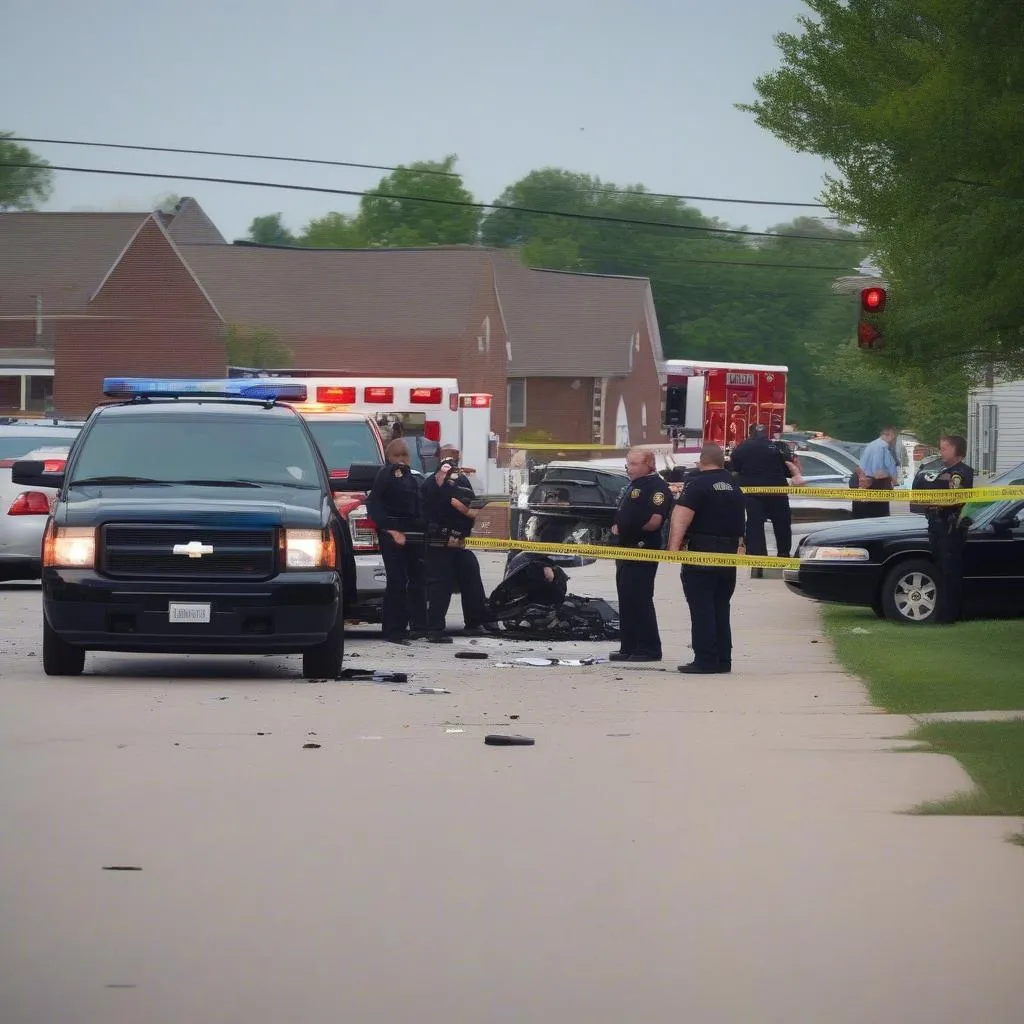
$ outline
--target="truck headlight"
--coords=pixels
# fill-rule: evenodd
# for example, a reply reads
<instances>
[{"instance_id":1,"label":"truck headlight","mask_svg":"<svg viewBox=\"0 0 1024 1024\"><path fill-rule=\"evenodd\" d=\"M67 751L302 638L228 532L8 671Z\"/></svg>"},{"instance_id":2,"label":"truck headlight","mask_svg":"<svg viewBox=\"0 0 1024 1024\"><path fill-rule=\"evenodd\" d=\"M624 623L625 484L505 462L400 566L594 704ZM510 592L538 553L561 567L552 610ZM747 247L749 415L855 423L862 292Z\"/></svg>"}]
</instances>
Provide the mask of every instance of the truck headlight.
<instances>
[{"instance_id":1,"label":"truck headlight","mask_svg":"<svg viewBox=\"0 0 1024 1024\"><path fill-rule=\"evenodd\" d=\"M47 526L44 535L42 555L42 566L58 568L95 568L96 530L91 527L56 527L52 521Z\"/></svg>"},{"instance_id":2,"label":"truck headlight","mask_svg":"<svg viewBox=\"0 0 1024 1024\"><path fill-rule=\"evenodd\" d=\"M337 550L333 532L329 528L321 530L289 529L283 531L284 565L287 570L303 570L335 568L337 564Z\"/></svg>"},{"instance_id":3,"label":"truck headlight","mask_svg":"<svg viewBox=\"0 0 1024 1024\"><path fill-rule=\"evenodd\" d=\"M870 560L870 555L867 549L854 547L836 546L821 546L809 545L799 552L801 560L811 561L865 562Z\"/></svg>"}]
</instances>

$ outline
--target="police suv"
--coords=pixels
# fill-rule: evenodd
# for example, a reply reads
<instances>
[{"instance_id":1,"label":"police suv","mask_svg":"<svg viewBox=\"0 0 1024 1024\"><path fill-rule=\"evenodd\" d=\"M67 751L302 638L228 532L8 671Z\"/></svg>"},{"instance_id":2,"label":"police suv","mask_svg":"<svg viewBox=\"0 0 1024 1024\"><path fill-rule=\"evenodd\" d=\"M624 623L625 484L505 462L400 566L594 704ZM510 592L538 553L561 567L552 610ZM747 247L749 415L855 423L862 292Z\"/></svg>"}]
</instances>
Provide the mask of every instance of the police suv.
<instances>
[{"instance_id":1,"label":"police suv","mask_svg":"<svg viewBox=\"0 0 1024 1024\"><path fill-rule=\"evenodd\" d=\"M197 381L107 378L103 394L121 401L99 406L87 420L64 466L22 459L11 468L16 484L57 489L42 544L43 664L47 675L77 675L83 671L86 651L213 654L302 654L305 677L334 677L340 672L344 649L344 603L354 597L355 575L350 546L331 494L343 481L333 481L308 427L298 412L274 399L303 401L305 389L255 381Z\"/></svg>"}]
</instances>

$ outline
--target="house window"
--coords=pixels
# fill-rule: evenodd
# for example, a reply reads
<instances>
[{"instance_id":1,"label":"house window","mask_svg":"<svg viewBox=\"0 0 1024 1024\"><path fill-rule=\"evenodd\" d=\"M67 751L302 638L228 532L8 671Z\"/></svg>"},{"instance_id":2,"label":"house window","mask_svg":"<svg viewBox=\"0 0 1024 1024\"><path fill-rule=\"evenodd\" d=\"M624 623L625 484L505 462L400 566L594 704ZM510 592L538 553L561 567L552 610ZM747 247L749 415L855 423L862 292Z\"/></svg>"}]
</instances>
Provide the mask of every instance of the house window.
<instances>
[{"instance_id":1,"label":"house window","mask_svg":"<svg viewBox=\"0 0 1024 1024\"><path fill-rule=\"evenodd\" d=\"M507 395L508 427L524 427L526 423L526 382L524 378L508 380Z\"/></svg>"},{"instance_id":2,"label":"house window","mask_svg":"<svg viewBox=\"0 0 1024 1024\"><path fill-rule=\"evenodd\" d=\"M53 377L47 376L31 376L27 378L26 399L26 410L37 412L45 412L52 405L53 383Z\"/></svg>"},{"instance_id":3,"label":"house window","mask_svg":"<svg viewBox=\"0 0 1024 1024\"><path fill-rule=\"evenodd\" d=\"M980 460L979 471L985 474L991 474L996 473L998 441L998 404L987 404L980 407L980 443L979 448Z\"/></svg>"}]
</instances>

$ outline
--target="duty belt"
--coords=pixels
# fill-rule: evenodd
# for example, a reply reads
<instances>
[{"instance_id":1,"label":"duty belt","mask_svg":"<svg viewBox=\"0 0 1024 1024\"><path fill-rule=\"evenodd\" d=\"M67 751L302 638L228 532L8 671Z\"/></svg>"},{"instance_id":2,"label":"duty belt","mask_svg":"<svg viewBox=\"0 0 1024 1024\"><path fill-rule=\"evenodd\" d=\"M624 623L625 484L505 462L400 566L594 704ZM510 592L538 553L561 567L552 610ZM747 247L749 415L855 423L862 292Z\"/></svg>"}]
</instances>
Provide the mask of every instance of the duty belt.
<instances>
[{"instance_id":1,"label":"duty belt","mask_svg":"<svg viewBox=\"0 0 1024 1024\"><path fill-rule=\"evenodd\" d=\"M428 546L446 548L465 548L466 536L456 531L447 529L432 531L428 538Z\"/></svg>"}]
</instances>

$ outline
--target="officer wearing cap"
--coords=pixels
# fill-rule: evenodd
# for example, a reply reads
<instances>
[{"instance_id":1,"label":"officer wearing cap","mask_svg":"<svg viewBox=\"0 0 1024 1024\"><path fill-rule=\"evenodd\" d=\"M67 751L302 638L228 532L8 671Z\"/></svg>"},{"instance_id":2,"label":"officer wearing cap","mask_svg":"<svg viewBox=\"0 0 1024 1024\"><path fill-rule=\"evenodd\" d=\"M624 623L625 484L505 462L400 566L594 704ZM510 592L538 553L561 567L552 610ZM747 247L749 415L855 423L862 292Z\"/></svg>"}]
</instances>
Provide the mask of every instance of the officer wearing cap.
<instances>
[{"instance_id":1,"label":"officer wearing cap","mask_svg":"<svg viewBox=\"0 0 1024 1024\"><path fill-rule=\"evenodd\" d=\"M421 491L427 531L426 566L427 573L428 639L434 643L451 643L451 638L445 635L446 617L454 590L458 586L461 596L466 635L482 634L487 614L487 603L478 560L474 552L466 548L465 541L472 531L479 510L472 507L474 493L470 480L459 470L459 451L451 445L441 447L441 463L437 472L422 482Z\"/></svg>"},{"instance_id":2,"label":"officer wearing cap","mask_svg":"<svg viewBox=\"0 0 1024 1024\"><path fill-rule=\"evenodd\" d=\"M956 622L962 613L963 565L963 549L969 524L961 515L964 505L943 506L911 505L912 511L924 511L927 517L929 542L939 570L939 589L935 618L938 623L949 624ZM967 450L967 441L962 435L943 435L938 446L943 468L937 472L919 473L913 483L913 490L968 490L974 486L974 470L963 461Z\"/></svg>"},{"instance_id":3,"label":"officer wearing cap","mask_svg":"<svg viewBox=\"0 0 1024 1024\"><path fill-rule=\"evenodd\" d=\"M671 492L666 482L655 471L654 453L650 451L632 450L627 455L626 469L629 481L617 510L612 531L620 547L659 550L663 547L662 527L671 505ZM662 649L654 601L654 591L658 563L653 561L618 560L616 564L616 583L619 605L620 635L620 650L609 655L612 661L649 662L662 660Z\"/></svg>"},{"instance_id":4,"label":"officer wearing cap","mask_svg":"<svg viewBox=\"0 0 1024 1024\"><path fill-rule=\"evenodd\" d=\"M778 443L770 440L765 425L755 424L750 427L748 438L735 448L728 467L736 474L739 487L785 487L795 474L790 454ZM744 495L746 511L746 551L752 555L768 555L765 528L766 519L772 523L778 556L789 557L792 540L792 519L788 495Z\"/></svg>"},{"instance_id":5,"label":"officer wearing cap","mask_svg":"<svg viewBox=\"0 0 1024 1024\"><path fill-rule=\"evenodd\" d=\"M385 451L386 462L376 478L366 503L369 516L376 525L386 576L382 621L383 639L394 644L408 645L410 639L419 639L426 635L426 600L424 579L423 530L419 484L410 467L411 456L405 439L397 439L390 442Z\"/></svg>"},{"instance_id":6,"label":"officer wearing cap","mask_svg":"<svg viewBox=\"0 0 1024 1024\"><path fill-rule=\"evenodd\" d=\"M669 550L702 552L734 555L739 552L744 532L744 498L734 478L724 467L724 454L717 444L704 444L699 463L700 476L687 483L672 512ZM715 674L731 672L732 644L730 615L731 598L735 590L737 574L735 567L684 565L681 570L681 579L691 618L691 644L694 654L694 662L678 666L678 671L685 674Z\"/></svg>"}]
</instances>

